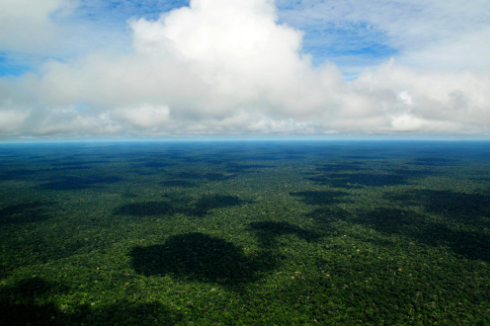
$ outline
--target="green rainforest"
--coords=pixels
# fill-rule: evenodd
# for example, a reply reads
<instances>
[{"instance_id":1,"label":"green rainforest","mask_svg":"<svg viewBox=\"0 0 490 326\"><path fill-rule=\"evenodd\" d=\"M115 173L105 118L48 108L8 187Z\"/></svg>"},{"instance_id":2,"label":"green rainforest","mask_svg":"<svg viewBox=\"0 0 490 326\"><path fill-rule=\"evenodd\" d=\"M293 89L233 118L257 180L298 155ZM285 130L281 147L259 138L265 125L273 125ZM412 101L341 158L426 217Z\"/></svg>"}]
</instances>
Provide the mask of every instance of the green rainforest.
<instances>
[{"instance_id":1,"label":"green rainforest","mask_svg":"<svg viewBox=\"0 0 490 326\"><path fill-rule=\"evenodd\" d=\"M355 141L239 141L214 142L116 142L0 144L0 325L197 325L490 325L490 147L488 142Z\"/></svg>"}]
</instances>

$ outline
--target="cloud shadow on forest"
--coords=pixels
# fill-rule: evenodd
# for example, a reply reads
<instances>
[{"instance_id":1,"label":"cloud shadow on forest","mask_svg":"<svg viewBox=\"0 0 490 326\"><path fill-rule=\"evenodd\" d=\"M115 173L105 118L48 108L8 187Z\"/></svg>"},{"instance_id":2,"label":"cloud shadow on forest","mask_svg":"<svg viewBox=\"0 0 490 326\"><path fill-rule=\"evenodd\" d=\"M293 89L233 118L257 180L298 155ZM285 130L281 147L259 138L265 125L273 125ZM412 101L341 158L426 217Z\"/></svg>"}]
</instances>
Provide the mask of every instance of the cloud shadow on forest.
<instances>
[{"instance_id":1,"label":"cloud shadow on forest","mask_svg":"<svg viewBox=\"0 0 490 326\"><path fill-rule=\"evenodd\" d=\"M94 175L90 176L83 177L77 176L60 176L52 177L48 183L41 184L38 188L45 190L55 190L59 191L74 190L80 190L84 189L95 188L101 185L113 184L122 181L123 179L119 177L111 176L99 176Z\"/></svg>"},{"instance_id":2,"label":"cloud shadow on forest","mask_svg":"<svg viewBox=\"0 0 490 326\"><path fill-rule=\"evenodd\" d=\"M260 222L253 222L249 224L249 229L255 233L259 239L259 243L262 248L274 248L277 244L277 237L285 235L294 235L308 242L313 242L318 240L321 236L319 233L312 231L306 230L300 227L286 222L266 221Z\"/></svg>"},{"instance_id":3,"label":"cloud shadow on forest","mask_svg":"<svg viewBox=\"0 0 490 326\"><path fill-rule=\"evenodd\" d=\"M38 277L22 280L11 286L0 286L0 324L13 326L38 325L51 325L55 326L74 325L84 325L100 324L107 325L119 325L129 323L141 323L140 315L147 317L153 314L162 325L173 325L179 322L183 317L177 311L173 311L160 304L153 303L149 304L137 304L130 302L119 302L115 304L98 305L94 306L87 304L75 305L72 312L62 311L55 301L50 300L51 297L71 292L68 287L59 283L46 281ZM38 303L41 298L46 303Z\"/></svg>"},{"instance_id":4,"label":"cloud shadow on forest","mask_svg":"<svg viewBox=\"0 0 490 326\"><path fill-rule=\"evenodd\" d=\"M243 250L232 243L219 238L201 233L188 233L170 237L164 244L145 247L134 247L130 253L133 269L138 273L146 276L157 275L170 275L174 277L194 280L205 283L217 283L232 289L239 289L245 284L259 280L264 272L270 271L276 267L276 257L269 252L265 251L253 256L246 255Z\"/></svg>"},{"instance_id":5,"label":"cloud shadow on forest","mask_svg":"<svg viewBox=\"0 0 490 326\"><path fill-rule=\"evenodd\" d=\"M48 210L48 206L52 204L48 202L41 202L36 202L26 203L11 205L4 208L0 209L0 224L9 224L26 223L41 222L50 219L51 217Z\"/></svg>"},{"instance_id":6,"label":"cloud shadow on forest","mask_svg":"<svg viewBox=\"0 0 490 326\"><path fill-rule=\"evenodd\" d=\"M213 209L219 209L234 206L243 205L249 201L242 200L235 196L219 195L214 195L212 196L203 196L196 200L190 199L190 198L170 196L169 201L156 201L140 203L132 203L121 206L113 213L116 215L129 215L138 217L153 216L171 216L175 214L182 214L195 217L203 217L210 213Z\"/></svg>"}]
</instances>

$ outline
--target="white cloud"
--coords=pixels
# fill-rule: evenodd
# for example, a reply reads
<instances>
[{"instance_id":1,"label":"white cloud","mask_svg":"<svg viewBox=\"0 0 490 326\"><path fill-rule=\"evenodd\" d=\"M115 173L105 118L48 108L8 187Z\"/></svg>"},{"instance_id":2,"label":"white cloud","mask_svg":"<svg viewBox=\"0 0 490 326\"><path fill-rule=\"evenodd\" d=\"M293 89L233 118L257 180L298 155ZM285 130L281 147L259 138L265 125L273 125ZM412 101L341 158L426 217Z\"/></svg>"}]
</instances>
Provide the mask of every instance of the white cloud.
<instances>
[{"instance_id":1,"label":"white cloud","mask_svg":"<svg viewBox=\"0 0 490 326\"><path fill-rule=\"evenodd\" d=\"M160 126L165 123L169 120L170 109L166 106L157 107L149 105L145 105L135 108L123 108L114 110L111 116L116 120L121 120L126 122L138 128L147 129L154 128Z\"/></svg>"},{"instance_id":2,"label":"white cloud","mask_svg":"<svg viewBox=\"0 0 490 326\"><path fill-rule=\"evenodd\" d=\"M459 35L456 39L450 41L446 40L432 44L428 44L424 48L412 51L408 50L399 56L399 60L402 64L420 69L429 70L454 70L490 68L490 43L484 40L490 40L490 26L478 30L469 32L463 35Z\"/></svg>"},{"instance_id":3,"label":"white cloud","mask_svg":"<svg viewBox=\"0 0 490 326\"><path fill-rule=\"evenodd\" d=\"M0 110L0 134L6 134L17 131L21 127L28 115L28 111L12 110Z\"/></svg>"},{"instance_id":4,"label":"white cloud","mask_svg":"<svg viewBox=\"0 0 490 326\"><path fill-rule=\"evenodd\" d=\"M0 136L7 137L20 134L35 137L65 137L121 135L128 136L153 136L269 134L391 134L395 133L486 134L490 133L490 70L438 71L411 68L399 64L393 60L363 73L355 81L347 82L334 64L312 67L310 57L301 55L303 32L280 23L272 0L193 0L190 5L162 15L158 20L136 19L130 21L133 42L131 53L121 54L95 52L66 62L52 61L43 66L38 75L28 74L17 80L0 82L0 100L22 108L21 122L8 130L0 128ZM10 121L16 120L5 113ZM371 10L367 16L376 14Z\"/></svg>"},{"instance_id":5,"label":"white cloud","mask_svg":"<svg viewBox=\"0 0 490 326\"><path fill-rule=\"evenodd\" d=\"M394 117L393 117L392 121L393 131L408 132L418 131L422 129L427 122L424 120L413 116L407 113L402 113L404 114Z\"/></svg>"},{"instance_id":6,"label":"white cloud","mask_svg":"<svg viewBox=\"0 0 490 326\"><path fill-rule=\"evenodd\" d=\"M60 32L52 19L53 15L63 16L67 14L75 8L76 4L75 0L2 0L0 3L0 49L12 51L29 51L37 53L45 53L50 51L50 47L54 45L60 36Z\"/></svg>"}]
</instances>

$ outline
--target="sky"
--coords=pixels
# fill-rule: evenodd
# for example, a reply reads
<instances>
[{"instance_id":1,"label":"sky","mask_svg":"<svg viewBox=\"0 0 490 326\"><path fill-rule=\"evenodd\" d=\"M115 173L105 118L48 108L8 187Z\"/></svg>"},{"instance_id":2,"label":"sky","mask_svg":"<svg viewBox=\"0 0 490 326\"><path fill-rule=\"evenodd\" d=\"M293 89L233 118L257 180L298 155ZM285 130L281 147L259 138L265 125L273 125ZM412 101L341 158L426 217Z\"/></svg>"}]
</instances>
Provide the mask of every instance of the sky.
<instances>
[{"instance_id":1,"label":"sky","mask_svg":"<svg viewBox=\"0 0 490 326\"><path fill-rule=\"evenodd\" d=\"M331 139L342 137L395 139L417 137L490 139L490 6L488 0L225 0L0 0L0 140L65 139L139 139L191 137L309 137Z\"/></svg>"}]
</instances>

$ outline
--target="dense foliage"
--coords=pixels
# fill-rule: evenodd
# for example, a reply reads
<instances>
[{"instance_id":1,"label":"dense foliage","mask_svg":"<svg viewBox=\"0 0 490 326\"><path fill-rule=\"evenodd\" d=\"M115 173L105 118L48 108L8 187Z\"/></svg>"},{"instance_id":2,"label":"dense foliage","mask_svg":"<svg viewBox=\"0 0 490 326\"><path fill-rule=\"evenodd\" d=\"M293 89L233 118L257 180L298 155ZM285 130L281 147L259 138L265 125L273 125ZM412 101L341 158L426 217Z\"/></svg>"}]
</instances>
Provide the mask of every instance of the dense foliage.
<instances>
[{"instance_id":1,"label":"dense foliage","mask_svg":"<svg viewBox=\"0 0 490 326\"><path fill-rule=\"evenodd\" d=\"M486 143L357 143L327 142L284 143L196 143L1 145L0 153L0 325L488 325L490 321L490 149Z\"/></svg>"}]
</instances>

